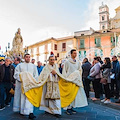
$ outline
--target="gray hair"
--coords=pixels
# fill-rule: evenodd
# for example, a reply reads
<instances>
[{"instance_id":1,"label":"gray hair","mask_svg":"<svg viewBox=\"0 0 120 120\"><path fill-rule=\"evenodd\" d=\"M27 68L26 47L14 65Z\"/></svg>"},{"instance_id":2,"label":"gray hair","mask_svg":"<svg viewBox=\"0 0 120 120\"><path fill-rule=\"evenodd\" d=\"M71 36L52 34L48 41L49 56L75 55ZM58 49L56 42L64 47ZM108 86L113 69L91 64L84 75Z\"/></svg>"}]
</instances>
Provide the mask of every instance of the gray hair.
<instances>
[{"instance_id":1,"label":"gray hair","mask_svg":"<svg viewBox=\"0 0 120 120\"><path fill-rule=\"evenodd\" d=\"M12 61L10 57L6 57L8 58L5 58L5 60L10 59L8 60Z\"/></svg>"}]
</instances>

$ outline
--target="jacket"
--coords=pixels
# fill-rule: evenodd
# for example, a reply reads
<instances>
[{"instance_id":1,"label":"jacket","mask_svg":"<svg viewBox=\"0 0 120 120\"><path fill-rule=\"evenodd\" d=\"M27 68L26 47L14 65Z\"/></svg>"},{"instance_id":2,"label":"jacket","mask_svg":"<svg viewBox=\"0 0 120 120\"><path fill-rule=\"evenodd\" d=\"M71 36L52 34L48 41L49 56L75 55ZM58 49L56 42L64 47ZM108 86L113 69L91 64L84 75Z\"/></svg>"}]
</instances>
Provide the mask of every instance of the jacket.
<instances>
[{"instance_id":1,"label":"jacket","mask_svg":"<svg viewBox=\"0 0 120 120\"><path fill-rule=\"evenodd\" d=\"M90 62L85 62L82 66L82 71L83 69L82 76L83 78L87 78L87 75L88 77L90 72L91 66Z\"/></svg>"},{"instance_id":2,"label":"jacket","mask_svg":"<svg viewBox=\"0 0 120 120\"><path fill-rule=\"evenodd\" d=\"M0 66L0 83L3 81L5 73L5 64L4 64ZM9 68L10 72L10 81L11 83L15 83L15 80L13 76L14 76L14 70L15 70L14 66L10 65L10 70Z\"/></svg>"},{"instance_id":3,"label":"jacket","mask_svg":"<svg viewBox=\"0 0 120 120\"><path fill-rule=\"evenodd\" d=\"M90 71L90 75L89 76L95 77L95 79L103 78L102 77L102 73L100 69L100 63L99 62L97 63L92 67Z\"/></svg>"},{"instance_id":4,"label":"jacket","mask_svg":"<svg viewBox=\"0 0 120 120\"><path fill-rule=\"evenodd\" d=\"M104 78L107 80L107 83L111 83L110 73L111 71L111 63L107 63L109 64L105 64L100 68L104 71L102 72L103 74L102 73L103 77Z\"/></svg>"},{"instance_id":5,"label":"jacket","mask_svg":"<svg viewBox=\"0 0 120 120\"><path fill-rule=\"evenodd\" d=\"M111 72L116 74L118 72L119 62L118 60L112 62L112 67Z\"/></svg>"}]
</instances>

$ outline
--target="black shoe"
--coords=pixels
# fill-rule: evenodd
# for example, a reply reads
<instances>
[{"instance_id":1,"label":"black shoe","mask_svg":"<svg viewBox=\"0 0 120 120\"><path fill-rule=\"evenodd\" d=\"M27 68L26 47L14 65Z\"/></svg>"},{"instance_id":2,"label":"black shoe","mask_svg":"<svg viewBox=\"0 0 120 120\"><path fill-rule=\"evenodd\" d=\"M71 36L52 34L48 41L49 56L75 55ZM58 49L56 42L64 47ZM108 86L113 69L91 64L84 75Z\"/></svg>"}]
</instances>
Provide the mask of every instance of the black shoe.
<instances>
[{"instance_id":1,"label":"black shoe","mask_svg":"<svg viewBox=\"0 0 120 120\"><path fill-rule=\"evenodd\" d=\"M113 97L116 99L119 99L119 97L117 96Z\"/></svg>"},{"instance_id":2,"label":"black shoe","mask_svg":"<svg viewBox=\"0 0 120 120\"><path fill-rule=\"evenodd\" d=\"M66 112L68 115L72 115L72 113L71 109L67 109Z\"/></svg>"},{"instance_id":3,"label":"black shoe","mask_svg":"<svg viewBox=\"0 0 120 120\"><path fill-rule=\"evenodd\" d=\"M60 118L62 116L59 114L55 114L55 117Z\"/></svg>"},{"instance_id":4,"label":"black shoe","mask_svg":"<svg viewBox=\"0 0 120 120\"><path fill-rule=\"evenodd\" d=\"M5 108L6 107L1 105L0 107L0 111L4 110Z\"/></svg>"},{"instance_id":5,"label":"black shoe","mask_svg":"<svg viewBox=\"0 0 120 120\"><path fill-rule=\"evenodd\" d=\"M37 117L33 115L35 114L31 113L29 115L29 119L33 119Z\"/></svg>"},{"instance_id":6,"label":"black shoe","mask_svg":"<svg viewBox=\"0 0 120 120\"><path fill-rule=\"evenodd\" d=\"M49 112L45 111L45 114L51 114Z\"/></svg>"},{"instance_id":7,"label":"black shoe","mask_svg":"<svg viewBox=\"0 0 120 120\"><path fill-rule=\"evenodd\" d=\"M73 110L73 108L71 108L71 112L74 114L76 114L76 112L77 111Z\"/></svg>"},{"instance_id":8,"label":"black shoe","mask_svg":"<svg viewBox=\"0 0 120 120\"><path fill-rule=\"evenodd\" d=\"M10 107L10 104L8 103L6 103L5 106Z\"/></svg>"},{"instance_id":9,"label":"black shoe","mask_svg":"<svg viewBox=\"0 0 120 120\"><path fill-rule=\"evenodd\" d=\"M114 103L120 103L120 100L119 100Z\"/></svg>"}]
</instances>

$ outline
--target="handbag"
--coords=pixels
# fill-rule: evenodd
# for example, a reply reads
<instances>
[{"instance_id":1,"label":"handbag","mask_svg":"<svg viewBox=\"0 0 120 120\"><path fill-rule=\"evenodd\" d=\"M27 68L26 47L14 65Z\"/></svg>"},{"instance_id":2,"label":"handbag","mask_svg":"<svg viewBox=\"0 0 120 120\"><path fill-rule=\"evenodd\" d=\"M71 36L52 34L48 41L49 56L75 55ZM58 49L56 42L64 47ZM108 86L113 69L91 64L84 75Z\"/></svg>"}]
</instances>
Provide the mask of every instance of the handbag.
<instances>
[{"instance_id":1,"label":"handbag","mask_svg":"<svg viewBox=\"0 0 120 120\"><path fill-rule=\"evenodd\" d=\"M105 84L107 84L107 79L105 78L101 78L100 83Z\"/></svg>"},{"instance_id":2,"label":"handbag","mask_svg":"<svg viewBox=\"0 0 120 120\"><path fill-rule=\"evenodd\" d=\"M15 92L13 88L11 88L9 92L10 94L14 95Z\"/></svg>"},{"instance_id":3,"label":"handbag","mask_svg":"<svg viewBox=\"0 0 120 120\"><path fill-rule=\"evenodd\" d=\"M13 82L10 90L9 93L13 95L14 95L15 91L15 84Z\"/></svg>"}]
</instances>

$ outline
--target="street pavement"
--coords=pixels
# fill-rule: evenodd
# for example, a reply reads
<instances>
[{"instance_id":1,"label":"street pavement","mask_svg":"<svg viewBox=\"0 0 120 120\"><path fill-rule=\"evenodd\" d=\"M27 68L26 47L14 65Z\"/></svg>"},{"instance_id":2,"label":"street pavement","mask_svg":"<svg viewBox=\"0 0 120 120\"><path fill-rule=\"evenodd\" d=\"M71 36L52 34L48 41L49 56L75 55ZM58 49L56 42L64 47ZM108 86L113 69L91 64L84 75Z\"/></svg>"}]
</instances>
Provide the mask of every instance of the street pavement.
<instances>
[{"instance_id":1,"label":"street pavement","mask_svg":"<svg viewBox=\"0 0 120 120\"><path fill-rule=\"evenodd\" d=\"M36 119L34 120L120 120L120 110L113 109L109 107L93 103L94 102L89 102L89 105L86 107L74 109L78 112L76 114L72 115L67 115L64 110L62 110L62 114L61 118L57 118L54 116L49 114L45 114L45 112L43 111L41 111L37 108L35 108L34 113L36 115ZM28 116L23 116L18 113L14 113L12 110L12 104L10 107L6 107L3 111L0 111L0 120L27 120L28 118Z\"/></svg>"}]
</instances>

